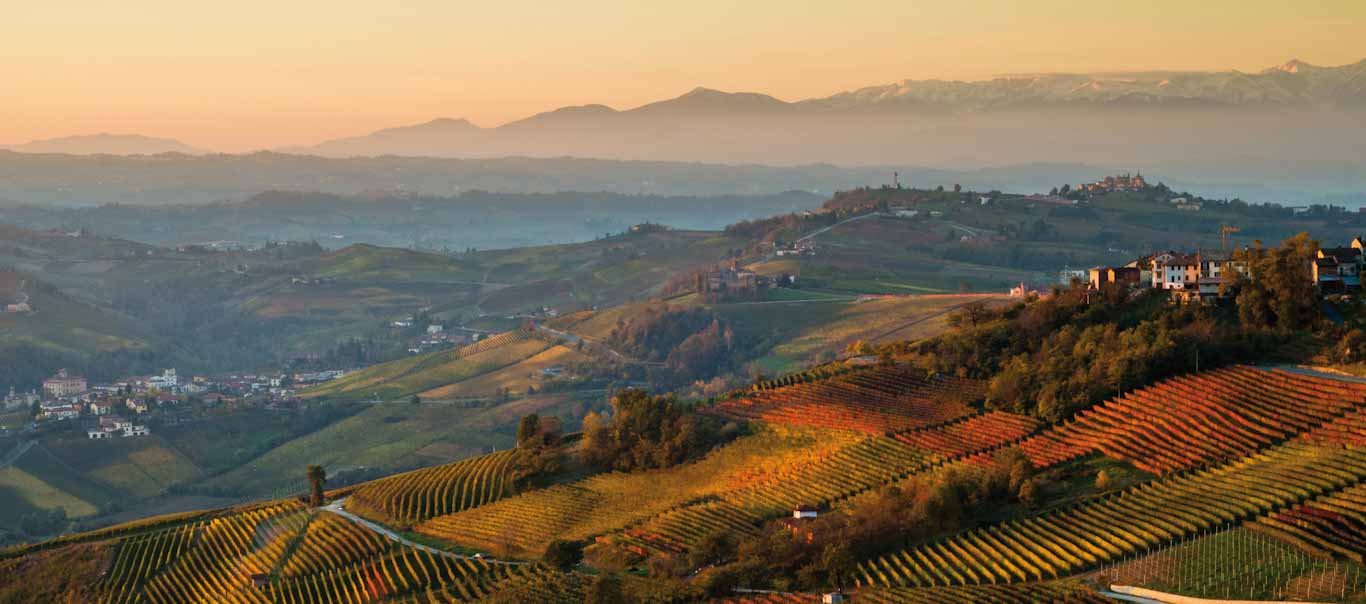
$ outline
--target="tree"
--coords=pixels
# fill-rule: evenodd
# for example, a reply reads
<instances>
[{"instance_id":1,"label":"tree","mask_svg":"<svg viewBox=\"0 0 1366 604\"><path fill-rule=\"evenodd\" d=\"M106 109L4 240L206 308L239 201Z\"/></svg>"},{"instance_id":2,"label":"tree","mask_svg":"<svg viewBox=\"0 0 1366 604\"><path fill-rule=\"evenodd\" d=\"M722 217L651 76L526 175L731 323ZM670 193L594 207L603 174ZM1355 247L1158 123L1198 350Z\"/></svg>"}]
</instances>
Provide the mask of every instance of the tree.
<instances>
[{"instance_id":1,"label":"tree","mask_svg":"<svg viewBox=\"0 0 1366 604\"><path fill-rule=\"evenodd\" d=\"M954 183L953 188L954 193L961 193L962 189L962 188L961 184Z\"/></svg>"},{"instance_id":2,"label":"tree","mask_svg":"<svg viewBox=\"0 0 1366 604\"><path fill-rule=\"evenodd\" d=\"M311 486L310 505L314 507L322 506L324 502L324 487L327 477L325 470L321 465L310 465L307 470L307 478Z\"/></svg>"},{"instance_id":3,"label":"tree","mask_svg":"<svg viewBox=\"0 0 1366 604\"><path fill-rule=\"evenodd\" d=\"M548 565L563 571L569 571L583 559L583 543L576 541L560 540L556 539L548 544L542 556L542 561Z\"/></svg>"},{"instance_id":4,"label":"tree","mask_svg":"<svg viewBox=\"0 0 1366 604\"><path fill-rule=\"evenodd\" d=\"M540 430L540 419L538 415L534 413L523 416L519 422L516 435L518 446L522 447L532 438L538 434Z\"/></svg>"},{"instance_id":5,"label":"tree","mask_svg":"<svg viewBox=\"0 0 1366 604\"><path fill-rule=\"evenodd\" d=\"M825 571L829 580L839 590L843 591L846 577L853 572L856 567L856 563L849 540L846 536L835 539L822 550L821 565Z\"/></svg>"},{"instance_id":6,"label":"tree","mask_svg":"<svg viewBox=\"0 0 1366 604\"><path fill-rule=\"evenodd\" d=\"M416 393L409 398L410 404L417 405L421 403L420 397Z\"/></svg>"}]
</instances>

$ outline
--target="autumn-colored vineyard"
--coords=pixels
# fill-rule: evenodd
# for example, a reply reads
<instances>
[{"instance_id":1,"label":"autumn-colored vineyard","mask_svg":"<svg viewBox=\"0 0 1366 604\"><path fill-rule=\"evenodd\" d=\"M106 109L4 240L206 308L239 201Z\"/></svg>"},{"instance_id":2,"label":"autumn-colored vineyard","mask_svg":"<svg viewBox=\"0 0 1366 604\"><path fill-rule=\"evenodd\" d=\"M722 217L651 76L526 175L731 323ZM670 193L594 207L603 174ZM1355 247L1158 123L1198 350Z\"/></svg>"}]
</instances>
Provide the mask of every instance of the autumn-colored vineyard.
<instances>
[{"instance_id":1,"label":"autumn-colored vineyard","mask_svg":"<svg viewBox=\"0 0 1366 604\"><path fill-rule=\"evenodd\" d=\"M1084 412L1065 424L1022 442L1020 447L1037 467L1049 466L1094 452L1134 463L1139 468L1158 474L1195 468L1248 455L1331 420L1361 406L1366 398L1366 385L1280 371L1239 366L1171 379L1147 388L1136 390Z\"/></svg>"},{"instance_id":2,"label":"autumn-colored vineyard","mask_svg":"<svg viewBox=\"0 0 1366 604\"><path fill-rule=\"evenodd\" d=\"M1114 601L1081 584L1068 582L1045 582L1014 585L992 585L926 588L888 588L860 590L856 601L861 603L882 604L957 604L967 602L989 602L997 604L1033 604L1045 602L1056 604L1112 604Z\"/></svg>"},{"instance_id":3,"label":"autumn-colored vineyard","mask_svg":"<svg viewBox=\"0 0 1366 604\"><path fill-rule=\"evenodd\" d=\"M471 601L489 594L499 582L539 572L535 566L517 566L433 553L401 545L334 514L309 510L295 500L251 507L205 521L194 521L159 531L123 538L114 544L113 553L97 591L109 602L285 602L289 603L364 602L403 596L420 596L423 601Z\"/></svg>"},{"instance_id":4,"label":"autumn-colored vineyard","mask_svg":"<svg viewBox=\"0 0 1366 604\"><path fill-rule=\"evenodd\" d=\"M1041 423L1036 418L999 411L992 411L981 415L973 416L947 425L896 434L895 439L915 448L950 458L962 456L1021 439L1037 430Z\"/></svg>"},{"instance_id":5,"label":"autumn-colored vineyard","mask_svg":"<svg viewBox=\"0 0 1366 604\"><path fill-rule=\"evenodd\" d=\"M356 489L348 501L348 509L382 521L413 523L479 506L502 498L511 492L511 465L515 457L514 449L477 457L445 465L417 470L369 482Z\"/></svg>"},{"instance_id":6,"label":"autumn-colored vineyard","mask_svg":"<svg viewBox=\"0 0 1366 604\"><path fill-rule=\"evenodd\" d=\"M926 377L923 371L905 367L881 367L858 371L854 371L821 381L798 381L789 385L759 390L718 404L708 412L736 419L857 431L878 434L903 431L953 420L973 413L967 403L981 398L985 388L981 382L945 376Z\"/></svg>"},{"instance_id":7,"label":"autumn-colored vineyard","mask_svg":"<svg viewBox=\"0 0 1366 604\"><path fill-rule=\"evenodd\" d=\"M1366 450L1354 448L1330 448L1297 440L1229 464L1128 489L1120 494L1068 510L1006 522L880 557L861 565L860 580L864 585L919 586L1023 582L1061 577L1225 523L1237 522L1366 480Z\"/></svg>"}]
</instances>

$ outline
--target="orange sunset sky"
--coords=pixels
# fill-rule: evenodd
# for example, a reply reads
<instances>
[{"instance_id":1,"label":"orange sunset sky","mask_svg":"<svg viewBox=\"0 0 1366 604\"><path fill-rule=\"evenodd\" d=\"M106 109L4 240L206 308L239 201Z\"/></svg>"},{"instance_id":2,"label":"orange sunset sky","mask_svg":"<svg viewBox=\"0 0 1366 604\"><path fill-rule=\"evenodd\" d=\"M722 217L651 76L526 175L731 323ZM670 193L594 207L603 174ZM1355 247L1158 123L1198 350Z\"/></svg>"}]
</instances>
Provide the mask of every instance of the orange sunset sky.
<instances>
[{"instance_id":1,"label":"orange sunset sky","mask_svg":"<svg viewBox=\"0 0 1366 604\"><path fill-rule=\"evenodd\" d=\"M413 0L370 2L306 0L241 0L215 3L180 0L4 0L0 10L0 144L95 132L135 133L172 138L212 150L239 151L303 144L441 117L464 117L487 127L563 105L597 103L626 108L680 94L696 86L764 92L790 101L909 78L980 79L1006 73L1148 69L1262 69L1294 58L1328 66L1366 59L1366 3L1361 0L1286 2L1282 0L1109 2L1103 1L712 1L667 2L591 0L564 2Z\"/></svg>"}]
</instances>

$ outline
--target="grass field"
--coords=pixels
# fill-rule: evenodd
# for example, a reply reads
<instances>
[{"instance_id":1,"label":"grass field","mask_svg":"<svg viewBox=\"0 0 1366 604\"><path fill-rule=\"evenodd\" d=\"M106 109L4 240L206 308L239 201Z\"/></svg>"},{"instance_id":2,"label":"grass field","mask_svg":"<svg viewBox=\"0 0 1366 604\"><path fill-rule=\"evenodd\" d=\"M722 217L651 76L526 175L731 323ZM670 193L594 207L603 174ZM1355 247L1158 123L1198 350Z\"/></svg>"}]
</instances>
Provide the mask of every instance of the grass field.
<instances>
[{"instance_id":1,"label":"grass field","mask_svg":"<svg viewBox=\"0 0 1366 604\"><path fill-rule=\"evenodd\" d=\"M430 353L378 365L303 392L303 397L335 400L394 400L450 386L516 365L549 349L552 344L512 331L479 343L453 350Z\"/></svg>"},{"instance_id":2,"label":"grass field","mask_svg":"<svg viewBox=\"0 0 1366 604\"><path fill-rule=\"evenodd\" d=\"M142 437L109 439L97 441L77 440L47 444L54 456L67 466L94 480L137 498L153 497L164 493L172 484L192 482L201 477L201 471L192 461L170 446L156 434Z\"/></svg>"},{"instance_id":3,"label":"grass field","mask_svg":"<svg viewBox=\"0 0 1366 604\"><path fill-rule=\"evenodd\" d=\"M586 355L564 346L554 345L514 364L461 381L423 392L419 395L424 399L437 399L486 398L495 396L504 389L518 395L527 392L529 386L540 386L542 369L588 359Z\"/></svg>"},{"instance_id":4,"label":"grass field","mask_svg":"<svg viewBox=\"0 0 1366 604\"><path fill-rule=\"evenodd\" d=\"M71 467L48 451L45 447L38 445L30 448L9 466L0 469L0 513L0 525L13 526L23 514L39 510L63 508L70 518L83 518L93 516L124 497L122 493Z\"/></svg>"},{"instance_id":5,"label":"grass field","mask_svg":"<svg viewBox=\"0 0 1366 604\"><path fill-rule=\"evenodd\" d=\"M718 304L713 306L743 337L768 338L774 343L768 353L756 361L768 373L783 373L797 370L807 365L831 359L852 343L861 340L873 342L924 338L947 329L947 317L956 307L979 301L989 304L1000 304L1009 300L1005 297L947 296L901 296L854 301L804 302L788 304Z\"/></svg>"}]
</instances>

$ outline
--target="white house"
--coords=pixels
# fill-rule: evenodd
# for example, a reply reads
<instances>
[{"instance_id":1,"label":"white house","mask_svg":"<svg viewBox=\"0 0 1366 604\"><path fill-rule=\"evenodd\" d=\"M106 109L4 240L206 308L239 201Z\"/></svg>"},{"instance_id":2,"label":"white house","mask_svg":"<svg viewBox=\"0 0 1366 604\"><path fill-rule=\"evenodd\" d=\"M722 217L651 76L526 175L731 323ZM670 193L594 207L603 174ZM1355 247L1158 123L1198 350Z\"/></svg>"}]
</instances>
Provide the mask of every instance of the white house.
<instances>
[{"instance_id":1,"label":"white house","mask_svg":"<svg viewBox=\"0 0 1366 604\"><path fill-rule=\"evenodd\" d=\"M819 511L818 507L807 505L802 505L793 509L792 518L799 519L815 518L818 517Z\"/></svg>"}]
</instances>

